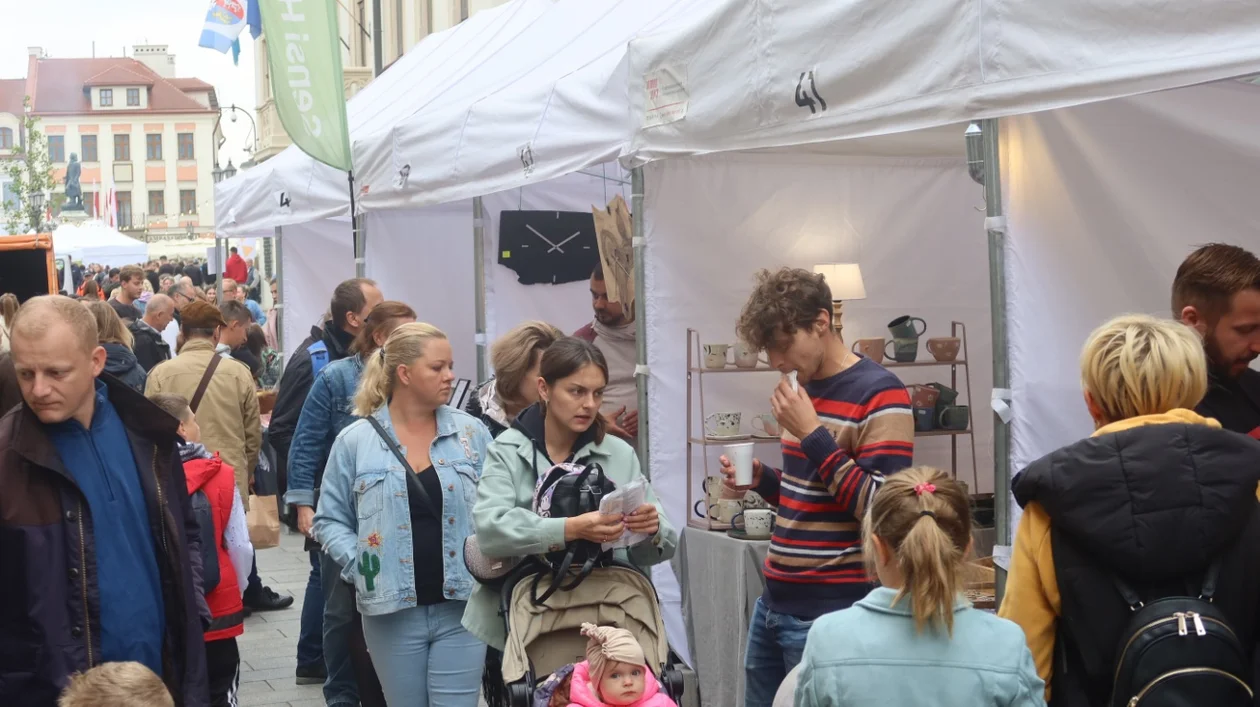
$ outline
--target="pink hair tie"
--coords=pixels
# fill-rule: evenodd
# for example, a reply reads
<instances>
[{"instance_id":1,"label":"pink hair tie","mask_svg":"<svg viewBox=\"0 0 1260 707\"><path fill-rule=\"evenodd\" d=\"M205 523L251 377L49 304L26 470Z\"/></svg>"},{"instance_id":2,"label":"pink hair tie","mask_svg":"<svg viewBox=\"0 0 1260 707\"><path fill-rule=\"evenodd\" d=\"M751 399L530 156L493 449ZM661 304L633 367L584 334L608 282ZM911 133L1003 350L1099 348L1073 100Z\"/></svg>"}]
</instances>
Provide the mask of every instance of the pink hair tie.
<instances>
[{"instance_id":1,"label":"pink hair tie","mask_svg":"<svg viewBox=\"0 0 1260 707\"><path fill-rule=\"evenodd\" d=\"M926 493L932 493L936 491L935 485L931 483L920 483L914 487L915 494L920 496Z\"/></svg>"}]
</instances>

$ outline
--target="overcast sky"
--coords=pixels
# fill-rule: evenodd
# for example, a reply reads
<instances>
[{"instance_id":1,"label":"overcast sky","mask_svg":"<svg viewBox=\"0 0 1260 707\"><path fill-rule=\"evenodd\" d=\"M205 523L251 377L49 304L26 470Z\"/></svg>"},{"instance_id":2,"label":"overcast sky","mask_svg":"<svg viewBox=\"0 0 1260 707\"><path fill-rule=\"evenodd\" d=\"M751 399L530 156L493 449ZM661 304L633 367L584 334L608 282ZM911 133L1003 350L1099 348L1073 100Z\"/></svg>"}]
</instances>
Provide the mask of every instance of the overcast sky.
<instances>
[{"instance_id":1,"label":"overcast sky","mask_svg":"<svg viewBox=\"0 0 1260 707\"><path fill-rule=\"evenodd\" d=\"M230 55L197 46L209 0L44 0L34 1L0 0L6 18L0 22L0 79L25 77L28 58L27 46L41 46L49 56L57 58L92 57L94 41L96 57L131 55L131 47L137 44L166 44L176 57L176 74L180 77L196 77L214 85L221 107L237 104L253 114L255 106L255 75L253 42L247 29L242 33L240 63L234 66ZM249 158L243 148L253 139L249 120L242 116L234 125L224 110L223 128L227 141L220 154L223 165L230 157L237 166Z\"/></svg>"}]
</instances>

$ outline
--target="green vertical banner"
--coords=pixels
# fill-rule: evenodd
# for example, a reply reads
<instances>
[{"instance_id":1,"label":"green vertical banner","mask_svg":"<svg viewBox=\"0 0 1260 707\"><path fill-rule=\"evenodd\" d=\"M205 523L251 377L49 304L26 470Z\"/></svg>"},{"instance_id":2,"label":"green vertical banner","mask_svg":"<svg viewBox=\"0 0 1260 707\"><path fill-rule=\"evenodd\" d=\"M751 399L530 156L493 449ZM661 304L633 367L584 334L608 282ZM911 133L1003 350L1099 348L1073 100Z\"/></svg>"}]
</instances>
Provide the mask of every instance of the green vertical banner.
<instances>
[{"instance_id":1,"label":"green vertical banner","mask_svg":"<svg viewBox=\"0 0 1260 707\"><path fill-rule=\"evenodd\" d=\"M304 152L319 161L341 170L350 171L352 166L335 0L254 0L259 3L266 41L273 93L280 119L293 142Z\"/></svg>"}]
</instances>

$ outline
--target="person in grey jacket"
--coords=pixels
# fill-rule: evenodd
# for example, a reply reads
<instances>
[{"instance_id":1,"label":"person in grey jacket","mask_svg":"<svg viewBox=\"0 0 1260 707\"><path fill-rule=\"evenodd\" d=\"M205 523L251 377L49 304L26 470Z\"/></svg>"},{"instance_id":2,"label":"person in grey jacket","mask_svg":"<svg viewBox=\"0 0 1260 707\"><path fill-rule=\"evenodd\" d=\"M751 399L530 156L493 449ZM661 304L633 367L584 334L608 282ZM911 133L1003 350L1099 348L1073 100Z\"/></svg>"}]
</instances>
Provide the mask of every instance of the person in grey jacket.
<instances>
[{"instance_id":1,"label":"person in grey jacket","mask_svg":"<svg viewBox=\"0 0 1260 707\"><path fill-rule=\"evenodd\" d=\"M616 551L621 558L643 567L670 560L679 539L649 485L645 505L621 518L594 512L570 518L542 518L531 510L536 480L557 462L598 463L618 488L643 477L637 456L628 443L606 433L605 423L599 412L609 373L601 351L592 344L572 337L563 337L546 350L541 360L539 388L542 401L521 413L510 429L500 435L489 448L473 512L479 549L488 557L510 557L541 554L560 550L577 538L599 543L614 541L626 530L649 535L649 539L630 549ZM492 588L479 584L474 590L463 619L464 627L497 651L504 648L506 635L502 619L498 616L498 595Z\"/></svg>"}]
</instances>

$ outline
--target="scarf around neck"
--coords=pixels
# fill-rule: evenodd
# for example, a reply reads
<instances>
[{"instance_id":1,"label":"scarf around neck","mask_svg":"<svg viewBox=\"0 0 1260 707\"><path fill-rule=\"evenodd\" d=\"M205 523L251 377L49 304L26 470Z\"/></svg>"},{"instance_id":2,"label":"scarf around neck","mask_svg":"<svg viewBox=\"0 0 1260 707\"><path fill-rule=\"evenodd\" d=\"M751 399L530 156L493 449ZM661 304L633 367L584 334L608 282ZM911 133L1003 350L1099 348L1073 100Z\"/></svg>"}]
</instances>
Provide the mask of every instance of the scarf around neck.
<instances>
[{"instance_id":1,"label":"scarf around neck","mask_svg":"<svg viewBox=\"0 0 1260 707\"><path fill-rule=\"evenodd\" d=\"M190 461L194 459L208 459L213 457L202 443L193 443L183 442L178 445L180 455L181 463Z\"/></svg>"}]
</instances>

